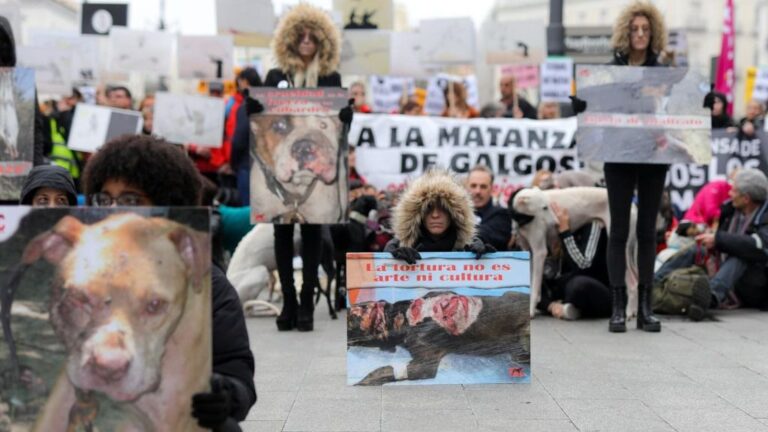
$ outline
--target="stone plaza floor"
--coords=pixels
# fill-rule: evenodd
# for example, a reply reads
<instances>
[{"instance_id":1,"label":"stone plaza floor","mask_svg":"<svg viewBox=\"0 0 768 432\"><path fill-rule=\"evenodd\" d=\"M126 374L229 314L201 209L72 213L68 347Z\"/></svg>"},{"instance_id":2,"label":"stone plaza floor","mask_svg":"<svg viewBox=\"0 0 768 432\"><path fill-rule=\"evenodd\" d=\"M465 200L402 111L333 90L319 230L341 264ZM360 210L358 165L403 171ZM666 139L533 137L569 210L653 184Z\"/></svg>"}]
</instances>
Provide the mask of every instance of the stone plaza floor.
<instances>
[{"instance_id":1,"label":"stone plaza floor","mask_svg":"<svg viewBox=\"0 0 768 432\"><path fill-rule=\"evenodd\" d=\"M612 334L607 331L607 319L567 322L539 316L532 323L532 384L499 385L354 387L346 385L346 324L344 311L337 320L331 320L323 304L315 312L315 332L277 332L273 317L247 318L251 344L256 360L256 382L258 402L241 425L244 431L548 431L768 431L768 313L746 310L717 312L718 321L693 322L665 318L661 334L649 334L634 329L634 320L626 334Z\"/></svg>"}]
</instances>

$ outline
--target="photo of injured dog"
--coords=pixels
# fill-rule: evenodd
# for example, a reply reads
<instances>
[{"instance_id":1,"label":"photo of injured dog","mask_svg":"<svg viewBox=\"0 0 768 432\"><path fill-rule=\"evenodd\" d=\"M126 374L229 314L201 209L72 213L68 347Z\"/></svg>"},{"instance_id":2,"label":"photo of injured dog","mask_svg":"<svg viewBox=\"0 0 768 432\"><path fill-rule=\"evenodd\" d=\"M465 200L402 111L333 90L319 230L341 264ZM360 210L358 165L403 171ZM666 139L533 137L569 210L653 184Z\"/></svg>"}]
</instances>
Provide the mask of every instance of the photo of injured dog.
<instances>
[{"instance_id":1,"label":"photo of injured dog","mask_svg":"<svg viewBox=\"0 0 768 432\"><path fill-rule=\"evenodd\" d=\"M34 104L35 92L35 77L33 69L25 68L0 68L0 200L18 200L27 174L32 167L34 148L34 141L33 137L35 108Z\"/></svg>"},{"instance_id":2,"label":"photo of injured dog","mask_svg":"<svg viewBox=\"0 0 768 432\"><path fill-rule=\"evenodd\" d=\"M259 99L265 105L265 112L250 117L250 125L253 141L251 152L253 163L251 171L251 222L318 224L333 224L345 222L348 201L347 154L347 132L338 117L339 110L347 104L346 93L341 89L264 89L252 92L252 96Z\"/></svg>"},{"instance_id":3,"label":"photo of injured dog","mask_svg":"<svg viewBox=\"0 0 768 432\"><path fill-rule=\"evenodd\" d=\"M477 288L478 284L466 280L436 284L410 283L410 287L371 288L370 284L364 282L362 289L353 268L348 283L350 306L347 318L348 349L347 354L347 383L351 385L523 383L530 382L530 320L528 309L530 298L528 285L493 288ZM486 267L513 264L509 267L529 279L529 260L510 260L496 257L486 260ZM362 254L348 254L348 266L355 267L352 256ZM462 263L478 260L467 259L454 261Z\"/></svg>"},{"instance_id":4,"label":"photo of injured dog","mask_svg":"<svg viewBox=\"0 0 768 432\"><path fill-rule=\"evenodd\" d=\"M0 207L0 219L6 221L0 232L0 299L3 336L0 346L0 423L16 431L200 431L191 413L191 395L208 390L211 367L211 259L207 209L133 208L129 209L34 209L27 207Z\"/></svg>"}]
</instances>

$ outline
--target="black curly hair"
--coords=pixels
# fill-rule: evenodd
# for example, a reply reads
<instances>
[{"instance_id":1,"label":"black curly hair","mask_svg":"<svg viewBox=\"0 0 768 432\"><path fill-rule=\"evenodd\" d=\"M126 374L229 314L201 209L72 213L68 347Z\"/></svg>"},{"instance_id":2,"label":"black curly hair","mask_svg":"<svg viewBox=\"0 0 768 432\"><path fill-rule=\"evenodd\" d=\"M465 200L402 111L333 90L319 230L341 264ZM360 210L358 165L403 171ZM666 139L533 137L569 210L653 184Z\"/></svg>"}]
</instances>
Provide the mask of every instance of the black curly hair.
<instances>
[{"instance_id":1,"label":"black curly hair","mask_svg":"<svg viewBox=\"0 0 768 432\"><path fill-rule=\"evenodd\" d=\"M143 191L155 206L195 206L200 204L201 176L192 162L180 148L156 137L141 135L123 135L108 142L89 159L83 174L83 182L88 204L92 204L91 199L92 194L100 192L105 182L109 180L120 180Z\"/></svg>"}]
</instances>

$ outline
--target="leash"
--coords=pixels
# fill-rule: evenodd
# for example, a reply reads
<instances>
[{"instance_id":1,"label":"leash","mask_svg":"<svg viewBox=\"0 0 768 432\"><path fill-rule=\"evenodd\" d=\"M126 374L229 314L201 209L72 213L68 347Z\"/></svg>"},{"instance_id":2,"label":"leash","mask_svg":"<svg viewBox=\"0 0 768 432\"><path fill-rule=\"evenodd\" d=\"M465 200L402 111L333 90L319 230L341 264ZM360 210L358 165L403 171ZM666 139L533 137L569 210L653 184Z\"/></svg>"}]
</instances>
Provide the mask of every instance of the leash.
<instances>
[{"instance_id":1,"label":"leash","mask_svg":"<svg viewBox=\"0 0 768 432\"><path fill-rule=\"evenodd\" d=\"M98 402L91 392L85 391L75 387L75 393L76 399L69 411L67 428L65 432L93 432L94 428L93 423L98 413L99 406Z\"/></svg>"}]
</instances>

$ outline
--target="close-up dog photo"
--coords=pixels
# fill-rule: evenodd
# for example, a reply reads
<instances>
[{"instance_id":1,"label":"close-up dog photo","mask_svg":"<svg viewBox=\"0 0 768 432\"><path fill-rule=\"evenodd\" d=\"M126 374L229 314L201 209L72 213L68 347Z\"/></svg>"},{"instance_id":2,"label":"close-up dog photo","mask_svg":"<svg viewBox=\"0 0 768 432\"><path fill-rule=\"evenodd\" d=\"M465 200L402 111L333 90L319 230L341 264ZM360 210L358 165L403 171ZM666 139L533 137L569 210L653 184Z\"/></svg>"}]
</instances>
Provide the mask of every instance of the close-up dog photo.
<instances>
[{"instance_id":1,"label":"close-up dog photo","mask_svg":"<svg viewBox=\"0 0 768 432\"><path fill-rule=\"evenodd\" d=\"M191 411L191 395L208 389L211 366L210 238L205 226L208 216L206 209L186 209L173 212L173 218L155 209L85 209L59 210L0 207L0 213L18 229L0 239L0 279L3 337L0 353L1 402L15 408L1 415L15 430L50 431L73 431L77 430L182 431L199 430Z\"/></svg>"}]
</instances>

